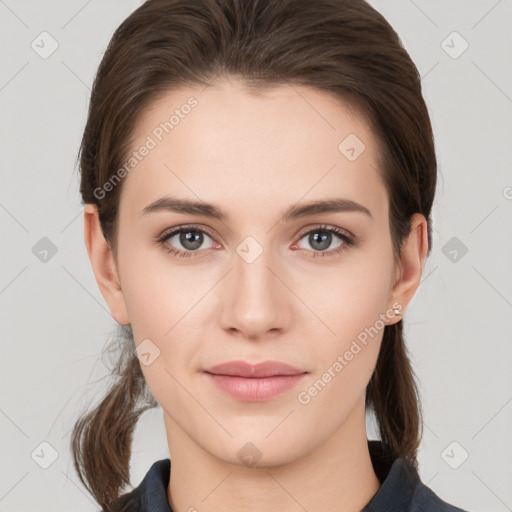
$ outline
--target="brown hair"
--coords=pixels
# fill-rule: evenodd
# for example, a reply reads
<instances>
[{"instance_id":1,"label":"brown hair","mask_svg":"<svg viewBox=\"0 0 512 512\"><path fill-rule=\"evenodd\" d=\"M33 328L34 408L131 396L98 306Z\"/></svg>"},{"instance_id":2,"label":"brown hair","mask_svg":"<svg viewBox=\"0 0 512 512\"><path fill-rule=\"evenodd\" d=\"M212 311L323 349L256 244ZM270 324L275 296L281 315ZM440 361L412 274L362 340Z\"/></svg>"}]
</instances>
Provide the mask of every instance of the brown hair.
<instances>
[{"instance_id":1,"label":"brown hair","mask_svg":"<svg viewBox=\"0 0 512 512\"><path fill-rule=\"evenodd\" d=\"M378 12L362 0L148 0L124 21L114 33L95 77L87 121L80 149L81 193L83 202L97 205L104 236L115 252L119 200L123 182L105 194L96 193L122 165L129 151L134 128L141 113L158 97L179 86L210 84L219 76L234 76L247 86L260 88L290 84L311 86L346 101L369 121L379 145L380 172L389 197L389 223L395 258L399 258L401 246L410 229L411 216L418 211L428 220L429 254L432 240L431 211L436 187L437 167L432 128L422 93L419 73L395 31ZM130 480L129 467L133 432L140 413L158 405L147 388L136 353L131 328L122 326L121 353L113 373L117 378L97 407L79 419L72 432L71 446L76 469L83 483L106 511L115 510L115 503ZM366 389L366 405L374 411L382 442L417 467L417 453L422 433L421 409L413 370L409 360L400 321L384 328L382 345L375 370Z\"/></svg>"}]
</instances>

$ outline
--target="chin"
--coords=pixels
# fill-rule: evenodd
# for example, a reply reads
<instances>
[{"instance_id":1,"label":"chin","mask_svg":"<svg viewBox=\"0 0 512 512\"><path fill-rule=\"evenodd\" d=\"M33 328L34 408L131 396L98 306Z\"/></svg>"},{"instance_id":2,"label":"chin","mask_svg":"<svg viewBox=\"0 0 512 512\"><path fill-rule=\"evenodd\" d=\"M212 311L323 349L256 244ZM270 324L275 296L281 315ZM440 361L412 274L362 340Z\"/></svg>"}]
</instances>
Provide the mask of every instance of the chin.
<instances>
[{"instance_id":1,"label":"chin","mask_svg":"<svg viewBox=\"0 0 512 512\"><path fill-rule=\"evenodd\" d=\"M305 444L297 439L292 439L288 436L286 439L281 436L275 435L274 440L267 437L268 431L262 432L256 432L246 431L244 435L235 437L229 440L227 444L216 444L214 450L209 452L213 455L227 463L242 467L253 468L275 467L291 463L302 455Z\"/></svg>"}]
</instances>

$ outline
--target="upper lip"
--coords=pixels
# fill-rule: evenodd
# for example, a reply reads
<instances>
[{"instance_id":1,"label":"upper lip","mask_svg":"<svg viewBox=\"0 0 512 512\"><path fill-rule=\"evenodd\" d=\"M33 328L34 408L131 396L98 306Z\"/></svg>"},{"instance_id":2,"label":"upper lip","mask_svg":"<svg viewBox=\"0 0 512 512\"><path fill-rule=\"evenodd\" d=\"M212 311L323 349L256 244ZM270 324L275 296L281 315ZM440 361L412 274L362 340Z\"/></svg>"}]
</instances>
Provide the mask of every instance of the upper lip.
<instances>
[{"instance_id":1,"label":"upper lip","mask_svg":"<svg viewBox=\"0 0 512 512\"><path fill-rule=\"evenodd\" d=\"M287 364L277 361L267 361L254 365L244 361L232 361L219 364L205 370L206 373L221 375L236 376L251 378L258 378L282 375L296 375L308 372L299 369Z\"/></svg>"}]
</instances>

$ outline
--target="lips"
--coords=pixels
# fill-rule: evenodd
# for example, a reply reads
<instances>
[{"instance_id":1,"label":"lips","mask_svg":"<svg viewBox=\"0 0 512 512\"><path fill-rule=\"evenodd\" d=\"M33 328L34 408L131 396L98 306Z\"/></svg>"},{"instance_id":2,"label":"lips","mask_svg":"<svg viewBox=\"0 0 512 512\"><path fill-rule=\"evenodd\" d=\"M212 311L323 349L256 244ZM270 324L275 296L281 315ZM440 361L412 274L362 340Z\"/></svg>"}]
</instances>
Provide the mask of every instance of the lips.
<instances>
[{"instance_id":1,"label":"lips","mask_svg":"<svg viewBox=\"0 0 512 512\"><path fill-rule=\"evenodd\" d=\"M205 375L210 383L214 384L217 388L231 397L239 401L250 402L261 402L273 399L282 393L293 388L305 377L308 372L278 361L267 361L255 365L242 361L229 361L204 370Z\"/></svg>"},{"instance_id":2,"label":"lips","mask_svg":"<svg viewBox=\"0 0 512 512\"><path fill-rule=\"evenodd\" d=\"M203 371L207 373L214 375L234 376L248 378L261 378L277 376L292 376L307 373L306 371L278 361L267 361L254 365L244 361L232 361L216 365Z\"/></svg>"}]
</instances>

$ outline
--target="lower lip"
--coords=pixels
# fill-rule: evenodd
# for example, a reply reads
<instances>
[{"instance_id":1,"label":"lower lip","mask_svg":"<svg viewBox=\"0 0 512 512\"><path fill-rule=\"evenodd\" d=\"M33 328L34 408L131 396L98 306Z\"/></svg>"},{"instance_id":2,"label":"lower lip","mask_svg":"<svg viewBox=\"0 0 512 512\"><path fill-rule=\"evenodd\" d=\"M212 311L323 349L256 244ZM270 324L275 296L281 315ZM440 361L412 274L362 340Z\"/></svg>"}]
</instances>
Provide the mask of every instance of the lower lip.
<instances>
[{"instance_id":1,"label":"lower lip","mask_svg":"<svg viewBox=\"0 0 512 512\"><path fill-rule=\"evenodd\" d=\"M307 373L292 375L285 375L257 378L247 378L236 376L217 375L204 372L213 384L232 397L238 400L256 402L268 400L289 389L293 388Z\"/></svg>"}]
</instances>

